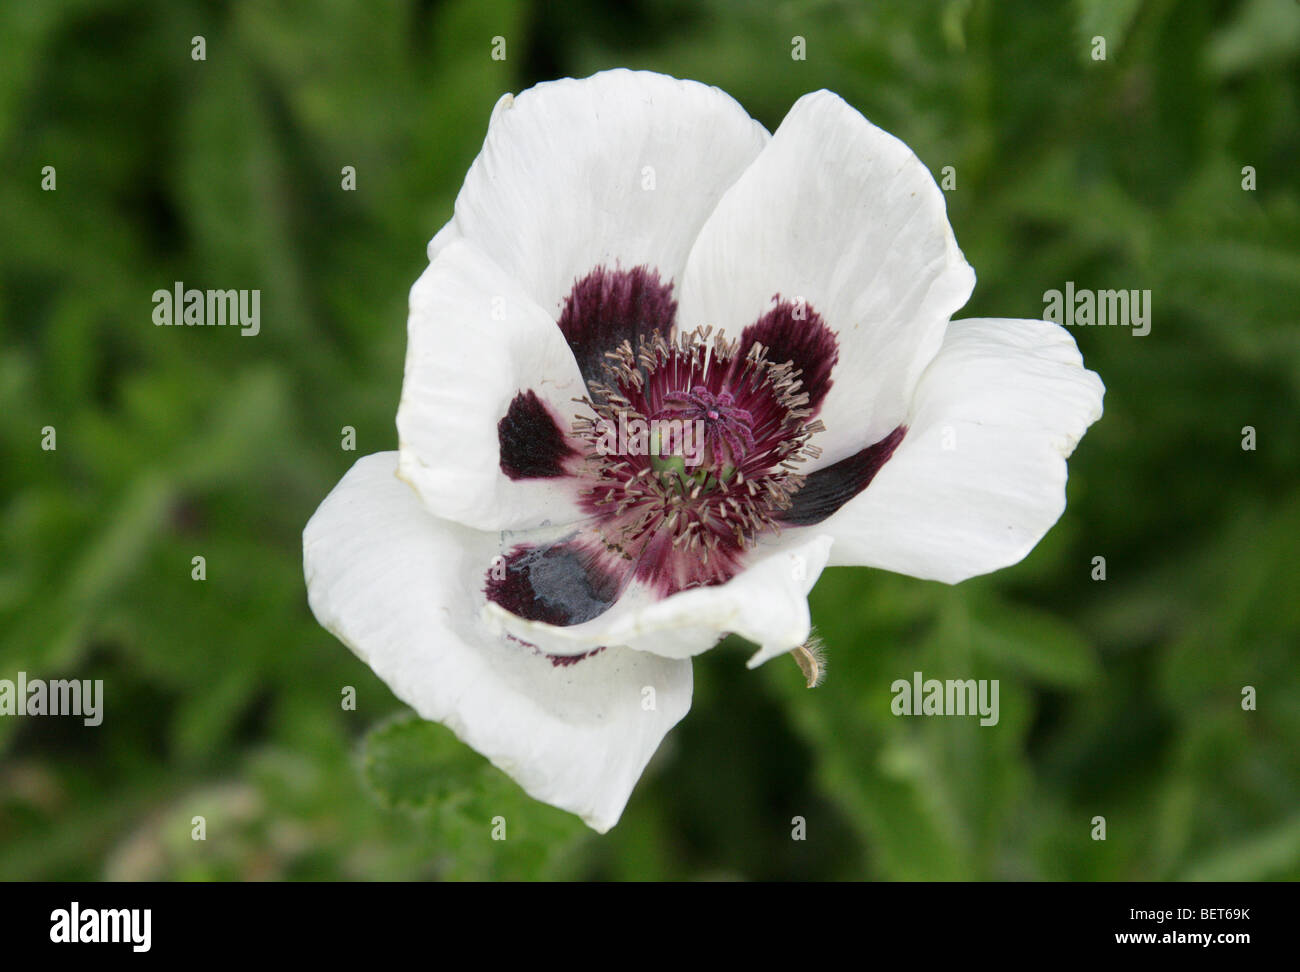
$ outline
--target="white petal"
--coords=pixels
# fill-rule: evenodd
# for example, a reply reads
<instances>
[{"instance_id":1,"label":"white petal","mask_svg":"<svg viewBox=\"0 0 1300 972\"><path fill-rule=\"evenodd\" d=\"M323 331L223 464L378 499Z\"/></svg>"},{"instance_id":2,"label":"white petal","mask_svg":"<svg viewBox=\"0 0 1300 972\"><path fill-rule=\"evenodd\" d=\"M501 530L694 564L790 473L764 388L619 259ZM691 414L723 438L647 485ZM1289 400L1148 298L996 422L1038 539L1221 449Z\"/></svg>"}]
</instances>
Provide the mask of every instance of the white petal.
<instances>
[{"instance_id":1,"label":"white petal","mask_svg":"<svg viewBox=\"0 0 1300 972\"><path fill-rule=\"evenodd\" d=\"M573 355L555 323L471 243L452 241L411 288L405 375L397 418L401 457L399 471L433 514L485 530L527 528L547 522L564 523L580 518L576 503L578 484L570 478L510 479L502 472L498 426L517 393L532 391L547 404L560 430L567 434L578 406L571 399L587 393Z\"/></svg>"},{"instance_id":2,"label":"white petal","mask_svg":"<svg viewBox=\"0 0 1300 972\"><path fill-rule=\"evenodd\" d=\"M453 218L446 223L434 236L430 241L427 248L427 256L431 264L436 259L439 253L451 243L462 238Z\"/></svg>"},{"instance_id":3,"label":"white petal","mask_svg":"<svg viewBox=\"0 0 1300 972\"><path fill-rule=\"evenodd\" d=\"M867 565L952 584L1023 560L1065 509L1066 460L1089 425L1101 415L1104 390L1100 377L1084 368L1074 340L1063 327L1044 321L971 319L951 323L941 350L920 381L906 437L866 490L818 527L836 537L832 563Z\"/></svg>"},{"instance_id":4,"label":"white petal","mask_svg":"<svg viewBox=\"0 0 1300 972\"><path fill-rule=\"evenodd\" d=\"M565 627L522 619L489 602L485 614L508 632L550 652L565 653L587 643L618 645L671 658L686 658L712 648L725 633L736 634L762 646L750 662L751 667L802 644L809 636L811 627L807 596L829 560L832 539L820 532L790 531L780 541L751 550L752 562L744 571L722 585L689 589L661 599L638 585L624 594L603 614L582 624Z\"/></svg>"},{"instance_id":5,"label":"white petal","mask_svg":"<svg viewBox=\"0 0 1300 972\"><path fill-rule=\"evenodd\" d=\"M616 823L632 789L666 732L688 711L692 686L690 663L612 648L562 667L527 648L488 634L479 622L483 568L496 548L495 538L431 517L408 487L395 478L396 452L361 458L325 500L304 530L304 564L311 608L318 620L372 667L397 695L424 718L441 722L514 779L534 798L575 813L600 833ZM641 706L644 688L653 687L656 706L649 711Z\"/></svg>"},{"instance_id":6,"label":"white petal","mask_svg":"<svg viewBox=\"0 0 1300 972\"><path fill-rule=\"evenodd\" d=\"M599 265L650 265L666 281L678 277L698 230L724 191L760 152L768 134L730 97L716 88L652 73L618 69L580 80L567 79L540 84L516 96L504 95L494 110L483 150L470 169L454 209L458 233L478 244L548 312L555 316L575 281ZM445 229L432 244L442 245L450 231Z\"/></svg>"},{"instance_id":7,"label":"white petal","mask_svg":"<svg viewBox=\"0 0 1300 972\"><path fill-rule=\"evenodd\" d=\"M975 281L948 224L943 196L924 164L900 141L871 124L835 94L823 90L804 96L794 105L759 158L728 191L699 234L683 279L678 321L687 328L710 323L735 336L771 307L773 298L805 301L839 337L839 361L832 375L833 385L820 413L828 430L817 439L827 465L884 437L903 419L917 378L938 349L948 317L969 297Z\"/></svg>"}]
</instances>

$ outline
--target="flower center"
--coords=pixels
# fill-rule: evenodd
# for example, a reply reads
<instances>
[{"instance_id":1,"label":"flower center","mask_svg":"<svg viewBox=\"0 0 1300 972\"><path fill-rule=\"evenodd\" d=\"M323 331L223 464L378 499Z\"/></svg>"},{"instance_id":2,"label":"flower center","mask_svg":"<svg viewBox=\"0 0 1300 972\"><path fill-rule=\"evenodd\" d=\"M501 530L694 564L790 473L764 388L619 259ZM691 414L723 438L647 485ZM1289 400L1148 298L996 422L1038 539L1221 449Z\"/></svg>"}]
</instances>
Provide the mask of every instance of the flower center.
<instances>
[{"instance_id":1,"label":"flower center","mask_svg":"<svg viewBox=\"0 0 1300 972\"><path fill-rule=\"evenodd\" d=\"M633 344L628 340L606 355L604 382L589 382L591 397L583 400L596 416L575 419L574 436L586 443L583 504L606 551L629 562L630 572L665 596L680 590L724 582L739 569L741 555L763 535L778 530L777 519L804 480L795 470L803 460L821 454L808 441L823 425L809 416L808 397L790 363L770 363L763 346L755 342L740 356L738 342L709 337L712 329L702 328L669 341L657 331Z\"/></svg>"},{"instance_id":2,"label":"flower center","mask_svg":"<svg viewBox=\"0 0 1300 972\"><path fill-rule=\"evenodd\" d=\"M688 391L672 391L663 396L667 405L656 417L663 421L677 420L692 423L691 427L700 437L702 446L707 449L715 464L729 461L731 465L739 465L755 444L753 429L754 419L750 412L736 404L734 395L725 389L715 394L706 385L696 385Z\"/></svg>"}]
</instances>

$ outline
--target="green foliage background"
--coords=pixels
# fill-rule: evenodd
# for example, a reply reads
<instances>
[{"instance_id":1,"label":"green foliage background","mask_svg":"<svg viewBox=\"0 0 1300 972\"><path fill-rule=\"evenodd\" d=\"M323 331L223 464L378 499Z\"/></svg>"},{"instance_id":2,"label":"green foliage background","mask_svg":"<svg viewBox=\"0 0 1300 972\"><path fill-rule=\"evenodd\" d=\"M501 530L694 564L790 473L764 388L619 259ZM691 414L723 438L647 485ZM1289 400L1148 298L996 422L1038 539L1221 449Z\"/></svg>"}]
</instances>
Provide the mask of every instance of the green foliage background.
<instances>
[{"instance_id":1,"label":"green foliage background","mask_svg":"<svg viewBox=\"0 0 1300 972\"><path fill-rule=\"evenodd\" d=\"M503 0L308 2L303 0L50 0L0 4L0 677L105 678L106 722L94 731L64 719L0 719L0 879L473 878L1294 879L1300 875L1300 488L1300 330L1300 6L1291 0L849 2L825 0L536 4ZM1059 286L1151 288L1153 331L1141 340L1118 328L1075 331L1087 362L1107 384L1106 413L1073 456L1066 516L1022 565L954 588L866 570L830 570L811 599L832 660L828 684L810 692L784 659L748 673L742 644L728 644L698 660L695 708L667 740L613 833L598 838L565 814L537 804L441 727L410 721L387 689L310 617L301 576L300 528L358 454L394 448L408 296L502 91L621 64L719 84L772 130L800 93L827 86L909 144L933 170L955 165L950 220L980 283L964 315L1041 317L1043 291ZM1002 723L892 717L888 685L916 670L1001 679ZM154 328L150 293L173 283L262 289L262 334ZM488 839L494 814L508 817L510 840ZM340 191L341 166L357 166L358 191ZM43 165L57 166L58 191L39 191ZM358 429L358 453L340 451L342 426ZM358 711L341 711L341 686L357 686ZM43 426L57 427L57 452L39 450ZM1241 710L1242 686L1258 688L1258 711ZM194 555L207 557L207 582L189 579ZM792 816L808 819L808 840L790 840ZM190 819L207 817L207 841L190 840ZM208 60L191 61L190 37L202 34ZM1089 579L1095 555L1107 557L1108 580ZM1107 840L1089 839L1094 815L1107 817ZM1107 60L1090 59L1094 34L1107 37ZM493 36L507 37L506 61L489 58ZM1258 190L1242 191L1242 166L1256 167ZM806 37L807 61L790 59L793 36ZM1257 451L1240 447L1245 425L1257 429Z\"/></svg>"}]
</instances>

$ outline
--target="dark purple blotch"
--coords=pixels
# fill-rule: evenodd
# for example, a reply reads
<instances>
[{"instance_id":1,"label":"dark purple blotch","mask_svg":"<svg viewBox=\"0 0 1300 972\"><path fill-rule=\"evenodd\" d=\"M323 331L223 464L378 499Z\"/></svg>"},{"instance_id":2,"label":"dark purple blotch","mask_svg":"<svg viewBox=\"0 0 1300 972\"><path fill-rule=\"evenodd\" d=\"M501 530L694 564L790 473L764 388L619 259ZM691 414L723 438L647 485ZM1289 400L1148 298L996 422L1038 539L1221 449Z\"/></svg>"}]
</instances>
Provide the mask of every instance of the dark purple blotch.
<instances>
[{"instance_id":1,"label":"dark purple blotch","mask_svg":"<svg viewBox=\"0 0 1300 972\"><path fill-rule=\"evenodd\" d=\"M560 626L576 625L595 618L609 608L619 594L619 580L600 566L597 558L569 539L545 545L520 545L505 557L504 570L499 564L488 571L485 592L488 599L520 618Z\"/></svg>"},{"instance_id":2,"label":"dark purple blotch","mask_svg":"<svg viewBox=\"0 0 1300 972\"><path fill-rule=\"evenodd\" d=\"M805 526L820 523L836 512L846 503L864 490L891 456L906 434L906 427L900 425L879 441L831 465L808 474L799 490L794 494L791 507L779 515L779 520L786 525Z\"/></svg>"},{"instance_id":3,"label":"dark purple blotch","mask_svg":"<svg viewBox=\"0 0 1300 972\"><path fill-rule=\"evenodd\" d=\"M775 364L792 363L802 383L802 390L809 395L809 407L815 415L832 386L831 374L838 359L838 342L834 333L824 322L819 314L805 302L779 300L775 306L741 333L739 350L742 360L756 341L768 349L767 360Z\"/></svg>"},{"instance_id":4,"label":"dark purple blotch","mask_svg":"<svg viewBox=\"0 0 1300 972\"><path fill-rule=\"evenodd\" d=\"M517 393L498 425L501 470L511 479L550 478L566 475L565 461L578 454L567 442L563 433L546 405L532 390Z\"/></svg>"},{"instance_id":5,"label":"dark purple blotch","mask_svg":"<svg viewBox=\"0 0 1300 972\"><path fill-rule=\"evenodd\" d=\"M565 301L558 324L573 353L585 382L590 386L593 381L603 382L605 378L605 354L627 341L636 349L642 336L648 337L657 329L666 339L672 331L677 307L671 282L663 283L655 269L642 265L628 270L612 270L599 265L574 285Z\"/></svg>"}]
</instances>

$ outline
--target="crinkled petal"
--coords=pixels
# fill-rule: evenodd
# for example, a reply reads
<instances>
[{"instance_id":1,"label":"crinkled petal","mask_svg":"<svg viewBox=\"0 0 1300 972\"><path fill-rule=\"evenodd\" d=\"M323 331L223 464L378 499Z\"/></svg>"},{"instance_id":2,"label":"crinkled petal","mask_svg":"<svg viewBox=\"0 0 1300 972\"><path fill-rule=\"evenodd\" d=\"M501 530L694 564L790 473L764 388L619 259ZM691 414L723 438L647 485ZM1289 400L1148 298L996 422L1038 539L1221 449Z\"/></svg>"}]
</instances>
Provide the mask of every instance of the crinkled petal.
<instances>
[{"instance_id":1,"label":"crinkled petal","mask_svg":"<svg viewBox=\"0 0 1300 972\"><path fill-rule=\"evenodd\" d=\"M918 577L953 583L1018 562L1026 556L1065 510L1066 460L1089 425L1101 416L1104 388L1097 374L1085 369L1072 336L1061 326L1037 320L968 319L951 323L940 352L919 382L906 436L866 489L818 527L836 537L831 563L873 566Z\"/></svg>"},{"instance_id":2,"label":"crinkled petal","mask_svg":"<svg viewBox=\"0 0 1300 972\"><path fill-rule=\"evenodd\" d=\"M405 376L397 417L400 457L399 472L433 514L481 529L515 529L578 520L577 482L565 474L564 465L575 457L578 447L565 441L585 386L571 351L555 324L508 276L472 244L455 240L447 245L411 289ZM523 404L528 417L513 436L501 424ZM550 443L552 465L537 458L538 443ZM505 453L511 443L526 453L527 465Z\"/></svg>"},{"instance_id":3,"label":"crinkled petal","mask_svg":"<svg viewBox=\"0 0 1300 972\"><path fill-rule=\"evenodd\" d=\"M505 95L494 108L483 150L471 167L455 205L454 228L446 228L431 242L431 251L441 247L456 233L480 246L549 313L556 317L575 282L599 266L649 266L666 282L678 278L695 236L724 191L760 152L769 135L730 97L716 88L655 73L617 69L581 80L567 79L539 84L517 96Z\"/></svg>"},{"instance_id":4,"label":"crinkled petal","mask_svg":"<svg viewBox=\"0 0 1300 972\"><path fill-rule=\"evenodd\" d=\"M533 797L576 814L601 833L617 822L633 787L665 734L688 711L692 688L691 663L612 647L563 666L527 647L489 633L480 621L482 568L495 550L496 538L430 516L407 486L396 478L397 453L384 453L361 458L319 507L304 531L304 563L310 605L319 622L343 641L422 717L443 723L518 782Z\"/></svg>"},{"instance_id":5,"label":"crinkled petal","mask_svg":"<svg viewBox=\"0 0 1300 972\"><path fill-rule=\"evenodd\" d=\"M838 361L830 375L832 383L819 414L828 429L817 440L827 465L887 436L903 419L919 376L939 348L947 320L968 298L975 281L949 227L943 195L925 165L901 141L871 124L837 95L819 90L797 101L756 161L727 192L699 234L684 274L678 316L683 328L712 323L734 337L782 302L794 302L782 315L787 324L825 322L838 341Z\"/></svg>"}]
</instances>

